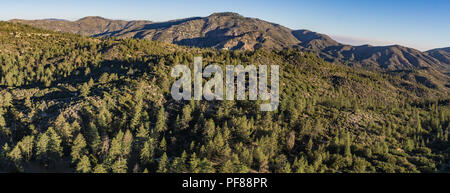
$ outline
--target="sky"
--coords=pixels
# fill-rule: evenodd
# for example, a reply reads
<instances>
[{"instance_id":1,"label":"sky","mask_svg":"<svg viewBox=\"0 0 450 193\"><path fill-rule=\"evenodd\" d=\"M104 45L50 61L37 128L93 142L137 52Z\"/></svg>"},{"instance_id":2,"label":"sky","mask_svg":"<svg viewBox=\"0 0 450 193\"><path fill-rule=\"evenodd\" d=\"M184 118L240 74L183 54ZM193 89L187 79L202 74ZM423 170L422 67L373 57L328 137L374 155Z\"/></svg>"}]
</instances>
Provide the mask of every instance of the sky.
<instances>
[{"instance_id":1,"label":"sky","mask_svg":"<svg viewBox=\"0 0 450 193\"><path fill-rule=\"evenodd\" d=\"M277 23L292 29L305 29L326 34L338 41L345 44L358 45L368 44L375 45L388 45L397 44L415 48L423 51L435 48L450 47L450 0L270 0L228 0L224 1L206 0L81 0L74 1L60 0L0 0L1 9L0 14L0 20L21 19L42 19L53 18L75 20L87 16L100 16L111 19L164 21L196 16L207 16L215 12L235 12L247 17L259 18L270 22Z\"/></svg>"}]
</instances>

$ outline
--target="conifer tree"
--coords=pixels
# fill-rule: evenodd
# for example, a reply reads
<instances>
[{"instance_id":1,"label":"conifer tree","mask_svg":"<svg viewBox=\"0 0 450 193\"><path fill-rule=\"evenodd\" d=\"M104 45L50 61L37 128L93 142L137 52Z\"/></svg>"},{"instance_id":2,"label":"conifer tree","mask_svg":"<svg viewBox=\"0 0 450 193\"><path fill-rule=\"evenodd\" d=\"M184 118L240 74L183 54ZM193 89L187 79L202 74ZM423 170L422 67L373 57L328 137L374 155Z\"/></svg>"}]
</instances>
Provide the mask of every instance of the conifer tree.
<instances>
[{"instance_id":1,"label":"conifer tree","mask_svg":"<svg viewBox=\"0 0 450 193\"><path fill-rule=\"evenodd\" d=\"M47 136L48 135L50 139L48 145L48 150L54 158L61 158L63 149L61 145L62 141L59 135L50 127L47 132Z\"/></svg>"},{"instance_id":2,"label":"conifer tree","mask_svg":"<svg viewBox=\"0 0 450 193\"><path fill-rule=\"evenodd\" d=\"M164 153L160 159L159 164L158 162L158 167L157 172L160 173L167 173L168 169L167 171L168 164L169 166L169 161L166 153Z\"/></svg>"},{"instance_id":3,"label":"conifer tree","mask_svg":"<svg viewBox=\"0 0 450 193\"><path fill-rule=\"evenodd\" d=\"M18 144L22 152L23 156L26 161L28 161L32 158L34 143L34 136L25 136Z\"/></svg>"},{"instance_id":4,"label":"conifer tree","mask_svg":"<svg viewBox=\"0 0 450 193\"><path fill-rule=\"evenodd\" d=\"M199 158L198 160L197 156L195 152L191 155L190 161L189 159L190 171L193 173L198 173L200 172L198 166L199 168Z\"/></svg>"},{"instance_id":5,"label":"conifer tree","mask_svg":"<svg viewBox=\"0 0 450 193\"><path fill-rule=\"evenodd\" d=\"M77 165L76 169L78 172L85 173L89 173L91 170L91 164L89 159L88 156L84 155L81 159L79 163Z\"/></svg>"},{"instance_id":6,"label":"conifer tree","mask_svg":"<svg viewBox=\"0 0 450 193\"><path fill-rule=\"evenodd\" d=\"M87 97L89 95L90 91L90 86L86 83L84 83L81 88L80 92L80 96L85 97Z\"/></svg>"},{"instance_id":7,"label":"conifer tree","mask_svg":"<svg viewBox=\"0 0 450 193\"><path fill-rule=\"evenodd\" d=\"M94 169L93 172L94 173L107 173L107 171L104 167L103 164L97 164Z\"/></svg>"},{"instance_id":8,"label":"conifer tree","mask_svg":"<svg viewBox=\"0 0 450 193\"><path fill-rule=\"evenodd\" d=\"M232 164L231 160L228 160L221 168L220 172L223 173L234 173L233 162Z\"/></svg>"},{"instance_id":9,"label":"conifer tree","mask_svg":"<svg viewBox=\"0 0 450 193\"><path fill-rule=\"evenodd\" d=\"M157 116L156 129L157 132L163 132L167 130L166 119L166 113L163 106L159 109Z\"/></svg>"},{"instance_id":10,"label":"conifer tree","mask_svg":"<svg viewBox=\"0 0 450 193\"><path fill-rule=\"evenodd\" d=\"M127 167L127 159L119 157L118 159L114 161L113 165L111 167L113 173L126 173L128 168Z\"/></svg>"},{"instance_id":11,"label":"conifer tree","mask_svg":"<svg viewBox=\"0 0 450 193\"><path fill-rule=\"evenodd\" d=\"M154 154L154 150L153 143L150 141L146 141L144 144L142 150L141 148L140 159L142 164L147 164L151 163Z\"/></svg>"},{"instance_id":12,"label":"conifer tree","mask_svg":"<svg viewBox=\"0 0 450 193\"><path fill-rule=\"evenodd\" d=\"M7 154L9 158L15 162L17 164L22 161L22 152L19 146L20 145L17 145Z\"/></svg>"},{"instance_id":13,"label":"conifer tree","mask_svg":"<svg viewBox=\"0 0 450 193\"><path fill-rule=\"evenodd\" d=\"M82 158L86 153L86 147L87 145L85 140L82 134L80 132L76 138L72 147L71 155L72 159L72 163L74 163Z\"/></svg>"}]
</instances>

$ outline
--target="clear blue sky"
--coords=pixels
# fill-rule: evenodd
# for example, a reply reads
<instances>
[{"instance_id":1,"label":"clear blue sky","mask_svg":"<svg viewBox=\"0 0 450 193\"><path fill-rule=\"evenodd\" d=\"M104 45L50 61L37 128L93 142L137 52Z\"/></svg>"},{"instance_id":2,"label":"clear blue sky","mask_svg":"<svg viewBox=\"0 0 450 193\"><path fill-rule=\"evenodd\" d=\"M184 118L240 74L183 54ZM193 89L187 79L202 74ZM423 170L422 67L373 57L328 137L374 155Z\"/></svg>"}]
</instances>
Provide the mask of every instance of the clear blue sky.
<instances>
[{"instance_id":1,"label":"clear blue sky","mask_svg":"<svg viewBox=\"0 0 450 193\"><path fill-rule=\"evenodd\" d=\"M7 20L15 18L30 19L56 18L74 20L86 16L102 16L107 18L128 20L141 19L156 21L163 21L194 16L207 16L214 12L232 11L248 17L254 17L280 24L293 29L306 29L327 34L339 41L355 45L368 43L375 45L400 44L423 50L434 48L450 46L450 0L307 0L229 0L225 1L205 0L144 0L80 0L76 1L58 0L16 0L12 1L1 0L0 20Z\"/></svg>"}]
</instances>

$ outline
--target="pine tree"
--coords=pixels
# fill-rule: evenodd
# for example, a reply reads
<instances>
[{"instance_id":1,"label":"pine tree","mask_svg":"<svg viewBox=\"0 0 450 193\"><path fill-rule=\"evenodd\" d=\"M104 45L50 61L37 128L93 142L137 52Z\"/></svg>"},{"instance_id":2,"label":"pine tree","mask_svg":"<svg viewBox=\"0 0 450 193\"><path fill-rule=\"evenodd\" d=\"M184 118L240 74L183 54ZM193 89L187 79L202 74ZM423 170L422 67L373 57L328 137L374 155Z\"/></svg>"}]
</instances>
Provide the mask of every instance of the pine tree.
<instances>
[{"instance_id":1,"label":"pine tree","mask_svg":"<svg viewBox=\"0 0 450 193\"><path fill-rule=\"evenodd\" d=\"M132 132L131 134L130 130L127 130L123 138L122 149L122 154L124 157L128 157L130 154L132 149L133 137Z\"/></svg>"},{"instance_id":2,"label":"pine tree","mask_svg":"<svg viewBox=\"0 0 450 193\"><path fill-rule=\"evenodd\" d=\"M86 136L87 141L91 149L93 154L97 154L100 150L102 141L101 141L97 127L93 122L90 122Z\"/></svg>"},{"instance_id":3,"label":"pine tree","mask_svg":"<svg viewBox=\"0 0 450 193\"><path fill-rule=\"evenodd\" d=\"M313 141L311 136L307 144L306 149L308 152L312 152L313 146Z\"/></svg>"},{"instance_id":4,"label":"pine tree","mask_svg":"<svg viewBox=\"0 0 450 193\"><path fill-rule=\"evenodd\" d=\"M132 118L130 123L130 127L134 129L137 127L140 122L141 118L141 113L143 106L143 88L144 84L141 82L139 85L137 90L135 91L134 96L135 105L133 111L133 118Z\"/></svg>"},{"instance_id":5,"label":"pine tree","mask_svg":"<svg viewBox=\"0 0 450 193\"><path fill-rule=\"evenodd\" d=\"M48 149L52 156L54 156L54 158L61 158L62 154L63 154L62 150L63 150L61 145L62 141L59 135L50 127L47 131L47 135L49 136L50 140L49 139Z\"/></svg>"},{"instance_id":6,"label":"pine tree","mask_svg":"<svg viewBox=\"0 0 450 193\"><path fill-rule=\"evenodd\" d=\"M111 146L109 150L109 157L113 160L122 155L122 146L124 135L122 131L120 130L117 134L113 139L111 143Z\"/></svg>"},{"instance_id":7,"label":"pine tree","mask_svg":"<svg viewBox=\"0 0 450 193\"><path fill-rule=\"evenodd\" d=\"M22 152L24 159L28 161L32 158L34 142L34 136L27 136L23 138L18 144Z\"/></svg>"},{"instance_id":8,"label":"pine tree","mask_svg":"<svg viewBox=\"0 0 450 193\"><path fill-rule=\"evenodd\" d=\"M233 162L232 164L231 160L228 160L221 168L220 173L234 173Z\"/></svg>"},{"instance_id":9,"label":"pine tree","mask_svg":"<svg viewBox=\"0 0 450 193\"><path fill-rule=\"evenodd\" d=\"M80 93L81 93L80 96L85 97L87 97L89 95L90 91L90 86L86 83L84 83L81 88Z\"/></svg>"},{"instance_id":10,"label":"pine tree","mask_svg":"<svg viewBox=\"0 0 450 193\"><path fill-rule=\"evenodd\" d=\"M37 158L43 162L46 162L48 159L48 157L47 153L50 140L49 136L45 133L39 135L36 145L36 154Z\"/></svg>"},{"instance_id":11,"label":"pine tree","mask_svg":"<svg viewBox=\"0 0 450 193\"><path fill-rule=\"evenodd\" d=\"M198 166L199 168L199 159L197 157L195 151L191 156L189 163L190 167L190 171L193 173L198 173L200 172Z\"/></svg>"},{"instance_id":12,"label":"pine tree","mask_svg":"<svg viewBox=\"0 0 450 193\"><path fill-rule=\"evenodd\" d=\"M167 168L169 164L169 161L166 153L164 153L160 159L158 166L157 173L166 173L168 172Z\"/></svg>"},{"instance_id":13,"label":"pine tree","mask_svg":"<svg viewBox=\"0 0 450 193\"><path fill-rule=\"evenodd\" d=\"M187 129L189 126L189 124L192 119L191 115L192 111L191 105L185 105L182 110L182 114L181 123L180 125L182 130Z\"/></svg>"},{"instance_id":14,"label":"pine tree","mask_svg":"<svg viewBox=\"0 0 450 193\"><path fill-rule=\"evenodd\" d=\"M12 105L12 101L13 99L11 93L9 93L8 91L4 93L2 98L0 98L2 102L1 105L4 107L11 107Z\"/></svg>"},{"instance_id":15,"label":"pine tree","mask_svg":"<svg viewBox=\"0 0 450 193\"><path fill-rule=\"evenodd\" d=\"M82 134L80 132L76 138L73 145L72 146L71 157L72 155L72 163L74 163L79 160L85 155L87 151L86 152L86 147L87 145L85 140Z\"/></svg>"},{"instance_id":16,"label":"pine tree","mask_svg":"<svg viewBox=\"0 0 450 193\"><path fill-rule=\"evenodd\" d=\"M285 166L281 168L280 173L291 173L291 167L289 163L288 162L284 165Z\"/></svg>"},{"instance_id":17,"label":"pine tree","mask_svg":"<svg viewBox=\"0 0 450 193\"><path fill-rule=\"evenodd\" d=\"M181 119L179 115L177 115L174 127L175 127L176 130L182 130L183 129L183 125Z\"/></svg>"},{"instance_id":18,"label":"pine tree","mask_svg":"<svg viewBox=\"0 0 450 193\"><path fill-rule=\"evenodd\" d=\"M88 156L84 155L81 159L79 163L78 163L76 168L77 172L85 173L89 173L91 170L91 164L89 159Z\"/></svg>"},{"instance_id":19,"label":"pine tree","mask_svg":"<svg viewBox=\"0 0 450 193\"><path fill-rule=\"evenodd\" d=\"M215 171L214 166L213 168L212 162L205 158L200 162L199 167L199 169L201 173L214 173Z\"/></svg>"},{"instance_id":20,"label":"pine tree","mask_svg":"<svg viewBox=\"0 0 450 193\"><path fill-rule=\"evenodd\" d=\"M163 152L167 151L167 146L165 138L162 138L162 139L159 146L160 151Z\"/></svg>"},{"instance_id":21,"label":"pine tree","mask_svg":"<svg viewBox=\"0 0 450 193\"><path fill-rule=\"evenodd\" d=\"M139 142L147 141L149 137L149 131L144 127L145 126L141 124L141 125L138 130L138 134L137 132L136 136Z\"/></svg>"},{"instance_id":22,"label":"pine tree","mask_svg":"<svg viewBox=\"0 0 450 193\"><path fill-rule=\"evenodd\" d=\"M111 167L111 168L114 174L115 173L126 173L127 171L127 159L121 158L119 157L113 164Z\"/></svg>"},{"instance_id":23,"label":"pine tree","mask_svg":"<svg viewBox=\"0 0 450 193\"><path fill-rule=\"evenodd\" d=\"M301 156L299 160L297 157L296 157L293 164L293 168L295 169L295 173L305 173L305 170L308 165L308 163L306 159L302 156Z\"/></svg>"},{"instance_id":24,"label":"pine tree","mask_svg":"<svg viewBox=\"0 0 450 193\"><path fill-rule=\"evenodd\" d=\"M22 161L22 152L19 146L20 145L17 145L7 154L9 158L15 162L16 164Z\"/></svg>"},{"instance_id":25,"label":"pine tree","mask_svg":"<svg viewBox=\"0 0 450 193\"><path fill-rule=\"evenodd\" d=\"M93 172L94 173L107 173L107 171L104 167L103 164L97 164L94 169Z\"/></svg>"},{"instance_id":26,"label":"pine tree","mask_svg":"<svg viewBox=\"0 0 450 193\"><path fill-rule=\"evenodd\" d=\"M57 118L55 122L55 126L56 130L60 137L61 135L65 140L70 141L71 141L73 131L69 123L67 123L65 118L63 114L61 113L60 113Z\"/></svg>"},{"instance_id":27,"label":"pine tree","mask_svg":"<svg viewBox=\"0 0 450 193\"><path fill-rule=\"evenodd\" d=\"M151 163L154 152L154 149L151 141L146 141L144 144L142 150L141 148L140 159L142 164L147 164Z\"/></svg>"},{"instance_id":28,"label":"pine tree","mask_svg":"<svg viewBox=\"0 0 450 193\"><path fill-rule=\"evenodd\" d=\"M209 140L213 138L215 133L215 124L213 120L211 119L210 119L205 123L204 130L204 135L205 135L208 140L209 138Z\"/></svg>"},{"instance_id":29,"label":"pine tree","mask_svg":"<svg viewBox=\"0 0 450 193\"><path fill-rule=\"evenodd\" d=\"M106 72L102 74L99 79L99 83L102 84L106 84L109 80L108 72L107 74Z\"/></svg>"},{"instance_id":30,"label":"pine tree","mask_svg":"<svg viewBox=\"0 0 450 193\"><path fill-rule=\"evenodd\" d=\"M156 126L156 131L159 132L163 132L167 130L166 120L166 116L165 112L166 113L163 106L159 109L159 111L158 112Z\"/></svg>"}]
</instances>

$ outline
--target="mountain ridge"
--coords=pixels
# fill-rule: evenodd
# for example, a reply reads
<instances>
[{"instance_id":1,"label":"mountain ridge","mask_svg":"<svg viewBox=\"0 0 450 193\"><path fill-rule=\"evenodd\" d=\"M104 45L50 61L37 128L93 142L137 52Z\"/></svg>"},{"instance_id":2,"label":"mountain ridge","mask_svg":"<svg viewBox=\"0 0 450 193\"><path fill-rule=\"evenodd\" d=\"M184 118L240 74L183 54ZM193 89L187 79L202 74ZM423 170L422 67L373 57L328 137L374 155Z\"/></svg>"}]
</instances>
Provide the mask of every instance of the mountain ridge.
<instances>
[{"instance_id":1,"label":"mountain ridge","mask_svg":"<svg viewBox=\"0 0 450 193\"><path fill-rule=\"evenodd\" d=\"M447 48L441 48L433 49L425 52L427 53L435 58L441 62L446 64L449 65L450 63L450 47L445 47Z\"/></svg>"},{"instance_id":2,"label":"mountain ridge","mask_svg":"<svg viewBox=\"0 0 450 193\"><path fill-rule=\"evenodd\" d=\"M368 45L356 46L341 44L327 35L307 30L293 30L283 26L256 18L245 17L237 13L230 12L212 13L206 17L193 17L162 22L154 22L142 20L129 21L119 20L112 20L97 16L88 16L73 22L67 21L41 20L11 20L11 22L23 23L46 29L96 37L107 37L128 38L147 39L171 43L186 46L232 50L243 50L272 49L279 50L289 48L298 48L304 51L311 51L316 53L327 61L344 63L353 66L378 69L397 70L423 68L431 67L448 70L450 62L449 52L439 50L423 52L415 49L398 45L382 46L372 46Z\"/></svg>"},{"instance_id":3,"label":"mountain ridge","mask_svg":"<svg viewBox=\"0 0 450 193\"><path fill-rule=\"evenodd\" d=\"M154 23L150 21L140 20L129 21L121 20L112 20L99 16L88 16L79 19L75 21L63 20L52 19L34 20L28 20L16 19L10 20L10 22L17 23L21 23L37 27L51 30L61 32L73 33L88 36L95 36L102 33L119 30L131 25L140 25L150 23Z\"/></svg>"}]
</instances>

